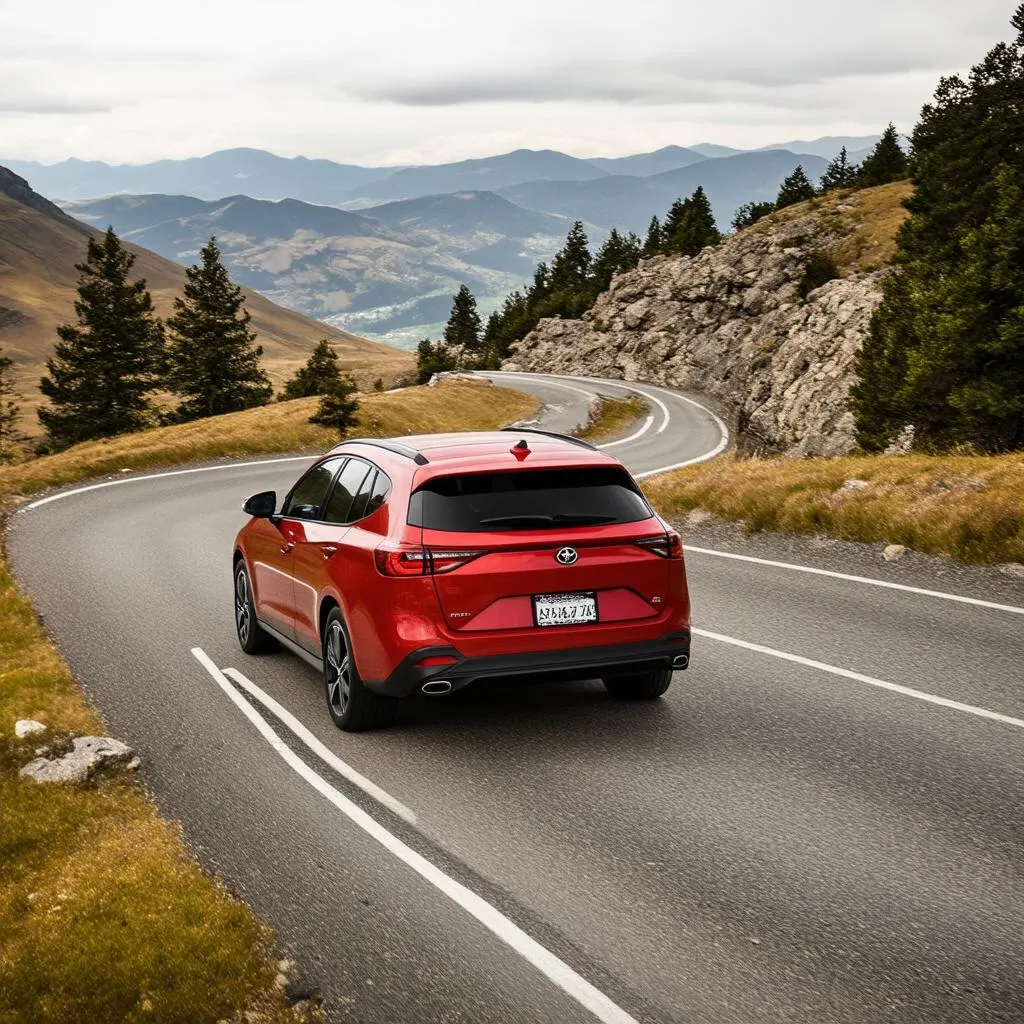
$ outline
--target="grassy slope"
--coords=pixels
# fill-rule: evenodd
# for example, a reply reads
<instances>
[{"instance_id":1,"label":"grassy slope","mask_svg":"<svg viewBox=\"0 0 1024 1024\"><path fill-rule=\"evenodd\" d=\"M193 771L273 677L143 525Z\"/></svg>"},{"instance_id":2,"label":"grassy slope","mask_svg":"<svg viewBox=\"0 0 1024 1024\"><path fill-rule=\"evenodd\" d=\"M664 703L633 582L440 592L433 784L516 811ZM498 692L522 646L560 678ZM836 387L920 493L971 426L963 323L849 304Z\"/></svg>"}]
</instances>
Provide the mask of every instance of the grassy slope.
<instances>
[{"instance_id":1,"label":"grassy slope","mask_svg":"<svg viewBox=\"0 0 1024 1024\"><path fill-rule=\"evenodd\" d=\"M169 1024L211 1023L257 1007L265 1021L292 1020L275 988L272 937L244 906L211 881L186 854L173 827L160 819L137 785L122 773L90 787L43 787L17 777L16 768L30 759L35 742L14 740L14 720L32 717L50 726L49 743L56 737L103 732L103 723L77 692L68 669L44 633L27 599L17 591L4 560L0 557L0 866L0 1024L66 1024L71 1021L160 1021ZM298 450L323 450L336 442L336 435L306 422L316 400L304 400L81 446L58 455L0 469L0 507L10 507L14 496L124 468L151 468L184 461ZM359 433L386 434L494 427L534 415L536 402L524 394L465 381L365 397Z\"/></svg>"},{"instance_id":2,"label":"grassy slope","mask_svg":"<svg viewBox=\"0 0 1024 1024\"><path fill-rule=\"evenodd\" d=\"M643 399L633 396L622 399L616 399L603 396L592 406L589 422L576 435L592 442L604 441L627 433L627 429L648 415L649 407Z\"/></svg>"},{"instance_id":3,"label":"grassy slope","mask_svg":"<svg viewBox=\"0 0 1024 1024\"><path fill-rule=\"evenodd\" d=\"M34 409L39 400L38 381L55 340L57 324L73 320L78 272L73 268L84 259L87 236L96 232L71 218L48 215L0 194L0 306L15 310L25 319L0 330L0 345L16 364L16 382L24 398L25 430L37 434ZM279 386L306 359L319 339L326 337L335 345L344 371L352 373L365 388L380 376L388 383L414 364L411 354L346 333L279 306L256 293L246 290L247 306L253 317L252 324L264 349L265 366L274 383ZM184 268L145 249L129 246L137 257L134 273L148 282L159 316L171 314L174 297L181 294L184 278Z\"/></svg>"},{"instance_id":4,"label":"grassy slope","mask_svg":"<svg viewBox=\"0 0 1024 1024\"><path fill-rule=\"evenodd\" d=\"M789 460L718 460L657 478L646 487L650 498L666 515L679 515L699 506L726 519L742 521L749 530L773 530L805 534L820 533L848 540L899 543L928 554L946 555L968 563L1024 562L1024 453L1002 456L855 456L833 459ZM844 489L844 482L854 479L868 482L862 490Z\"/></svg>"}]
</instances>

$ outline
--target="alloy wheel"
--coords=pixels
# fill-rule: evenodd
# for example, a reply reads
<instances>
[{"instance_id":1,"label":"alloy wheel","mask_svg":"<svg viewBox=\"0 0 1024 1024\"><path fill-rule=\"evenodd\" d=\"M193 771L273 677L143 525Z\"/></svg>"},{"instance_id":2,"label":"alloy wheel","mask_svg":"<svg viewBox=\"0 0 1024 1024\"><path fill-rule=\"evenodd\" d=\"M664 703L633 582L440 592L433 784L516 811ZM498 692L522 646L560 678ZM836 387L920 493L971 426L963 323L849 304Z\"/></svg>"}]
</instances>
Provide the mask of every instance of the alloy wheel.
<instances>
[{"instance_id":1,"label":"alloy wheel","mask_svg":"<svg viewBox=\"0 0 1024 1024\"><path fill-rule=\"evenodd\" d=\"M336 716L341 717L347 709L351 696L352 682L349 664L350 660L347 646L340 623L334 621L330 625L325 646L325 671L328 702Z\"/></svg>"},{"instance_id":2,"label":"alloy wheel","mask_svg":"<svg viewBox=\"0 0 1024 1024\"><path fill-rule=\"evenodd\" d=\"M235 612L236 626L239 638L243 645L248 641L251 624L248 581L244 568L240 568L236 575L235 592Z\"/></svg>"}]
</instances>

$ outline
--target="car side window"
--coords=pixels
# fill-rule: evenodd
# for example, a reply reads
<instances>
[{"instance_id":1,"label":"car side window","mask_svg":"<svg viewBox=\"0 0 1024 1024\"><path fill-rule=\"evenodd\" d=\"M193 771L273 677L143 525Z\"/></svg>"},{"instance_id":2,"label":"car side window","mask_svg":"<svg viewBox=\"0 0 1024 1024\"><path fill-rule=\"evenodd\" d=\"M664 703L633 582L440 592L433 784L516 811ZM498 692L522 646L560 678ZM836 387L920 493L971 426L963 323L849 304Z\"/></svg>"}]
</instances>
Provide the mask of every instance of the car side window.
<instances>
[{"instance_id":1,"label":"car side window","mask_svg":"<svg viewBox=\"0 0 1024 1024\"><path fill-rule=\"evenodd\" d=\"M364 513L364 517L376 512L385 502L391 491L391 481L383 471L378 471L376 478L373 482L368 494L367 504Z\"/></svg>"},{"instance_id":2,"label":"car side window","mask_svg":"<svg viewBox=\"0 0 1024 1024\"><path fill-rule=\"evenodd\" d=\"M315 466L304 475L294 487L286 500L282 510L282 517L311 520L318 520L321 507L326 499L328 490L336 472L345 460L341 458L327 460Z\"/></svg>"},{"instance_id":3,"label":"car side window","mask_svg":"<svg viewBox=\"0 0 1024 1024\"><path fill-rule=\"evenodd\" d=\"M336 524L347 524L353 521L350 514L354 501L372 468L370 464L360 459L352 458L346 464L339 475L329 499L322 517L324 521Z\"/></svg>"}]
</instances>

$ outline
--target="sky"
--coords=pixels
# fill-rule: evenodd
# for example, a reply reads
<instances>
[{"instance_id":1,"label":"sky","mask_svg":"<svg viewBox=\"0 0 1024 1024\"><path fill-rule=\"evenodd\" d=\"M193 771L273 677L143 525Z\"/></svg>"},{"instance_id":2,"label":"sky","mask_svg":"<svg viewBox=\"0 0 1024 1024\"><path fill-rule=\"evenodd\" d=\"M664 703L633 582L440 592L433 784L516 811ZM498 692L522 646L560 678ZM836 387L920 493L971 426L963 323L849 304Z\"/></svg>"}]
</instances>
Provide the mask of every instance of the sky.
<instances>
[{"instance_id":1,"label":"sky","mask_svg":"<svg viewBox=\"0 0 1024 1024\"><path fill-rule=\"evenodd\" d=\"M965 71L1001 39L1008 39L1015 0L663 0L525 0L500 6L481 0L179 0L141 4L136 0L0 0L0 157L56 162L69 157L131 163L195 156L237 145L366 165L438 163L524 148L553 148L579 156L615 156L707 141L746 149L794 139L877 134L890 120L908 132L942 75Z\"/></svg>"}]
</instances>

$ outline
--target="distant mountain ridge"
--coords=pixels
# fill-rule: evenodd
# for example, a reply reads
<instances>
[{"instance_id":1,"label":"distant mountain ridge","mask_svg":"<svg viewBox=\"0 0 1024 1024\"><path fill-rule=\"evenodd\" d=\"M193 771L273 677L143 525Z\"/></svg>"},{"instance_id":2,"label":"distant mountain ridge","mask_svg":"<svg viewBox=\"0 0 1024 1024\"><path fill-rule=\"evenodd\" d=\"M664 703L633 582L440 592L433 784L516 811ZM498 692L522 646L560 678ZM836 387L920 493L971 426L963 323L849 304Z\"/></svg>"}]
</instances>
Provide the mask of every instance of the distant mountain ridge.
<instances>
[{"instance_id":1,"label":"distant mountain ridge","mask_svg":"<svg viewBox=\"0 0 1024 1024\"><path fill-rule=\"evenodd\" d=\"M87 239L98 230L78 221L34 191L22 177L0 165L0 347L14 360L16 384L22 395L26 429L36 429L32 411L38 400L38 381L56 338L56 325L73 320L78 272L75 267L85 256ZM271 378L279 384L303 362L321 338L330 338L345 369L353 372L367 387L378 375L388 379L410 366L408 357L388 346L348 334L277 305L263 295L248 291L245 298ZM128 242L137 259L132 274L145 279L160 316L169 315L174 297L181 295L185 277L183 266Z\"/></svg>"},{"instance_id":2,"label":"distant mountain ridge","mask_svg":"<svg viewBox=\"0 0 1024 1024\"><path fill-rule=\"evenodd\" d=\"M652 152L614 158L582 159L552 150L520 150L479 159L412 167L370 167L302 157L286 158L258 149L240 148L218 151L205 156L135 165L69 159L52 165L0 157L13 172L29 180L37 191L59 200L89 199L121 193L187 195L208 201L238 194L266 200L295 199L317 205L355 206L458 191L493 191L535 181L590 181L609 175L649 176L691 165L701 159L714 159L752 152L703 142L693 147L667 146ZM844 143L850 152L857 152L877 142L877 136L831 138L762 147L761 151L778 149L830 159Z\"/></svg>"}]
</instances>

